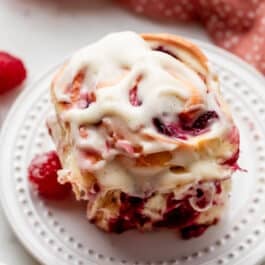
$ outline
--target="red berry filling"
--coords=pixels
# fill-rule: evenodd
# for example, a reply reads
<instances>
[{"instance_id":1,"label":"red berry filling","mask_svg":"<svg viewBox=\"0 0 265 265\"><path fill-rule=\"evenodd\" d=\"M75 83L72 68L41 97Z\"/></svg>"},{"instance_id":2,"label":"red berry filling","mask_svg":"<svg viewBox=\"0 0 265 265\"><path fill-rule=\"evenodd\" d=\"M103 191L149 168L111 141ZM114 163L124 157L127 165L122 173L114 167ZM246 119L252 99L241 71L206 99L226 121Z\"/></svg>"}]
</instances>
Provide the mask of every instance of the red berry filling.
<instances>
[{"instance_id":1,"label":"red berry filling","mask_svg":"<svg viewBox=\"0 0 265 265\"><path fill-rule=\"evenodd\" d=\"M211 224L203 225L196 224L196 221L200 214L200 211L194 209L190 202L190 198L197 198L198 202L197 208L204 208L211 203L209 196L207 196L207 185L213 185L216 194L220 194L222 191L221 181L217 180L218 181L206 183L205 187L202 183L198 183L198 186L191 188L185 197L180 200L176 200L173 193L169 194L167 198L167 209L160 220L154 222L147 216L143 214L144 205L152 196L145 198L141 198L129 195L125 193L121 193L120 198L121 206L119 216L110 220L109 225L109 232L121 233L127 230L143 227L146 223L154 227L176 229L181 228L181 234L184 239L200 236ZM212 223L215 224L216 220Z\"/></svg>"},{"instance_id":2,"label":"red berry filling","mask_svg":"<svg viewBox=\"0 0 265 265\"><path fill-rule=\"evenodd\" d=\"M144 199L138 197L132 196L130 196L124 193L121 193L120 197L121 205L119 216L118 218L114 218L110 221L109 226L109 230L112 232L117 233L121 233L127 230L133 229L134 228L138 226L142 226L147 222L151 219L150 218L143 215L141 212L143 208L144 204Z\"/></svg>"},{"instance_id":3,"label":"red berry filling","mask_svg":"<svg viewBox=\"0 0 265 265\"><path fill-rule=\"evenodd\" d=\"M183 118L183 115L179 115L179 119L181 127L184 131L188 131L189 132L193 135L198 135L211 124L212 121L218 118L218 116L216 112L214 111L207 111L198 116L195 120L190 122Z\"/></svg>"},{"instance_id":4,"label":"red berry filling","mask_svg":"<svg viewBox=\"0 0 265 265\"><path fill-rule=\"evenodd\" d=\"M173 135L168 125L166 125L158 118L153 118L153 123L155 127L159 133L164 134L171 137L172 135L173 137Z\"/></svg>"},{"instance_id":5,"label":"red berry filling","mask_svg":"<svg viewBox=\"0 0 265 265\"><path fill-rule=\"evenodd\" d=\"M240 152L239 147L234 154L228 159L221 164L224 165L225 165L230 167L234 169L235 170L240 169L239 165L237 163L239 156L239 150Z\"/></svg>"},{"instance_id":6,"label":"red berry filling","mask_svg":"<svg viewBox=\"0 0 265 265\"><path fill-rule=\"evenodd\" d=\"M217 223L218 221L219 220L215 220L212 224L197 224L182 228L181 231L181 237L184 239L190 239L192 238L201 236L209 227Z\"/></svg>"},{"instance_id":7,"label":"red berry filling","mask_svg":"<svg viewBox=\"0 0 265 265\"><path fill-rule=\"evenodd\" d=\"M134 106L139 106L143 103L141 102L143 101L139 100L137 91L138 89L137 85L136 87L135 85L129 92L129 97L130 103Z\"/></svg>"},{"instance_id":8,"label":"red berry filling","mask_svg":"<svg viewBox=\"0 0 265 265\"><path fill-rule=\"evenodd\" d=\"M222 192L222 188L221 181L217 180L215 182L215 189L217 194L220 194Z\"/></svg>"},{"instance_id":9,"label":"red berry filling","mask_svg":"<svg viewBox=\"0 0 265 265\"><path fill-rule=\"evenodd\" d=\"M218 117L217 113L214 111L206 111L195 119L196 120L192 120L189 114L179 114L179 118L178 122L174 122L167 124L164 123L161 119L157 118L153 118L153 123L155 127L159 133L164 134L170 137L173 137L185 140L186 138L187 140L187 135L195 136L199 135L207 130L207 129L215 119L219 118Z\"/></svg>"},{"instance_id":10,"label":"red berry filling","mask_svg":"<svg viewBox=\"0 0 265 265\"><path fill-rule=\"evenodd\" d=\"M160 227L177 228L188 225L194 222L199 215L199 212L195 211L190 205L186 199L185 201L181 202L181 205L176 208L174 208L165 213L162 220L157 222L154 224L156 227Z\"/></svg>"},{"instance_id":11,"label":"red berry filling","mask_svg":"<svg viewBox=\"0 0 265 265\"><path fill-rule=\"evenodd\" d=\"M94 92L92 91L88 92L87 90L82 89L82 85L85 79L85 69L81 69L75 76L72 83L65 89L65 93L69 95L70 97L71 103L67 102L63 102L60 104L63 104L64 108L69 108L73 106L83 109L88 108L90 104L96 101L96 96Z\"/></svg>"},{"instance_id":12,"label":"red berry filling","mask_svg":"<svg viewBox=\"0 0 265 265\"><path fill-rule=\"evenodd\" d=\"M22 83L25 79L27 74L26 71L25 67L23 63L19 58L15 57L8 53L4 52L0 52L0 94L8 91L16 87Z\"/></svg>"},{"instance_id":13,"label":"red berry filling","mask_svg":"<svg viewBox=\"0 0 265 265\"><path fill-rule=\"evenodd\" d=\"M43 196L44 198L51 199L62 199L66 197L70 193L71 189L71 185L67 184L61 185L57 180L57 171L61 168L61 164L56 152L55 151L51 151L43 154L38 155L32 160L30 165L28 169L28 177L30 181L36 189L39 195Z\"/></svg>"},{"instance_id":14,"label":"red berry filling","mask_svg":"<svg viewBox=\"0 0 265 265\"><path fill-rule=\"evenodd\" d=\"M176 59L180 60L179 57L178 57L170 51L166 49L166 48L162 46L159 46L157 47L153 50L165 53L175 58Z\"/></svg>"}]
</instances>

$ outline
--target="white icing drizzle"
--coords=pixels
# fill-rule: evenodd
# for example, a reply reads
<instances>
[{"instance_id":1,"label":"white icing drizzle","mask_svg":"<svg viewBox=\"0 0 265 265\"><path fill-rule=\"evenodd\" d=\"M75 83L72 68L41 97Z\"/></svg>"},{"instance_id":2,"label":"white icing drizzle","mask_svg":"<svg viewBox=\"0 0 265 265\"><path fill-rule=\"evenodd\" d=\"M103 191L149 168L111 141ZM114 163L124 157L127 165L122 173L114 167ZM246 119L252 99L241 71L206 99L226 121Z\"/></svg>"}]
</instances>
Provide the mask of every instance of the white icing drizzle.
<instances>
[{"instance_id":1,"label":"white icing drizzle","mask_svg":"<svg viewBox=\"0 0 265 265\"><path fill-rule=\"evenodd\" d=\"M212 178L224 178L231 174L230 170L219 165L217 160L209 156L203 158L199 150L188 149L184 151L178 148L184 143L181 139L173 139L158 133L153 124L153 118L162 116L164 112L168 115L164 119L168 122L175 122L177 114L188 108L190 99L196 95L199 103L191 105L192 109L198 107L205 110L214 110L218 115L218 120L211 126L210 130L196 137L191 137L185 142L187 146L194 146L201 141L217 138L222 139L234 124L216 102L218 83L214 81L211 72L206 77L207 83L211 85L211 92L207 91L207 86L194 69L200 69L200 65L192 58L193 68L165 53L152 50L150 46L155 47L154 42L148 44L138 34L131 32L123 32L108 35L99 41L77 52L68 62L54 84L54 93L58 102L70 102L70 98L65 92L77 74L82 70L85 74L80 93L85 94L93 91L97 100L91 103L89 107L81 109L76 107L61 112L62 121L71 123L71 132L73 153L77 158L79 167L83 170L88 170L96 176L100 184L107 189L118 188L131 194L142 196L148 191L164 189L182 181ZM166 151L172 154L172 160L165 166L155 167L141 167L135 165L135 159L141 155L152 154ZM81 154L84 150L92 150L98 153L102 158L98 161L91 161L84 158ZM130 103L129 96L130 90L137 84L137 96L142 103L138 106L134 106ZM182 174L173 174L168 167L178 165L185 167L187 172ZM108 129L120 139L112 147L108 147L106 141L113 140L108 133ZM86 126L87 136L80 137L79 126ZM122 155L127 158L120 162L116 155ZM189 54L182 51L181 55L188 59ZM134 146L140 147L142 151L135 151ZM209 146L209 153L214 152Z\"/></svg>"}]
</instances>

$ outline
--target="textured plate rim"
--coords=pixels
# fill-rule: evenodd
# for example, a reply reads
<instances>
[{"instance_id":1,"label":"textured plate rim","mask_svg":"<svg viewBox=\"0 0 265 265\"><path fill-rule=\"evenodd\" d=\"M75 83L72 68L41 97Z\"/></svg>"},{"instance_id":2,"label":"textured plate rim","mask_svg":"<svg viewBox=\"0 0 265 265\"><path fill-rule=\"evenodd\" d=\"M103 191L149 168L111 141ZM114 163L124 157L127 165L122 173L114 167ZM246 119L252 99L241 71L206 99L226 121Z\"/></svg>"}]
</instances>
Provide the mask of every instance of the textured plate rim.
<instances>
[{"instance_id":1,"label":"textured plate rim","mask_svg":"<svg viewBox=\"0 0 265 265\"><path fill-rule=\"evenodd\" d=\"M0 199L2 208L10 226L13 231L21 243L27 250L36 260L42 264L50 265L48 258L45 254L38 252L34 244L31 244L30 237L26 236L22 228L17 223L13 222L13 212L9 208L5 207L5 199L4 192L0 192ZM7 130L9 127L9 122L10 118L14 115L16 110L27 96L33 87L38 86L39 81L40 82L55 71L57 67L61 65L65 60L62 60L62 62L58 64L54 64L41 74L28 85L20 94L13 104L6 117L4 121L1 129L0 140L0 145L4 146L3 140ZM191 38L185 38L196 44L205 51L209 50L215 54L224 56L226 60L230 60L237 64L241 67L246 69L252 75L257 78L263 83L265 80L261 73L257 71L254 67L248 64L238 57L231 53L227 51L208 43ZM246 256L244 261L247 264L253 264L262 262L265 255L264 253L265 249L265 241L263 246L262 244L259 246ZM0 175L0 184L4 179L4 175L1 170ZM4 156L4 151L2 148L0 151L0 157ZM0 169L2 166L2 160L0 160ZM240 264L240 261L235 264ZM90 264L93 264L92 260ZM2 185L0 185L1 190ZM207 264L211 261L209 260Z\"/></svg>"}]
</instances>

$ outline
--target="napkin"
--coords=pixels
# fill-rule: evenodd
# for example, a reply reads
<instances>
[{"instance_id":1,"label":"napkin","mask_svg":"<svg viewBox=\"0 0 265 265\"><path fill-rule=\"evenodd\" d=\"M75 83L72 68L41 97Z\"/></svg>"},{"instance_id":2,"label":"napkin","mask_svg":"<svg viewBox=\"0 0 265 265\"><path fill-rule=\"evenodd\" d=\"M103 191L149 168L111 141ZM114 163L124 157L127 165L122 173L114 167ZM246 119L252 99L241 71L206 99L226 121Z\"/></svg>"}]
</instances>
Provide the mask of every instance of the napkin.
<instances>
[{"instance_id":1,"label":"napkin","mask_svg":"<svg viewBox=\"0 0 265 265\"><path fill-rule=\"evenodd\" d=\"M162 20L180 21L184 22L195 21L202 24L208 32L215 44L230 51L239 56L265 74L265 0L116 0L119 2L138 13L155 19Z\"/></svg>"}]
</instances>

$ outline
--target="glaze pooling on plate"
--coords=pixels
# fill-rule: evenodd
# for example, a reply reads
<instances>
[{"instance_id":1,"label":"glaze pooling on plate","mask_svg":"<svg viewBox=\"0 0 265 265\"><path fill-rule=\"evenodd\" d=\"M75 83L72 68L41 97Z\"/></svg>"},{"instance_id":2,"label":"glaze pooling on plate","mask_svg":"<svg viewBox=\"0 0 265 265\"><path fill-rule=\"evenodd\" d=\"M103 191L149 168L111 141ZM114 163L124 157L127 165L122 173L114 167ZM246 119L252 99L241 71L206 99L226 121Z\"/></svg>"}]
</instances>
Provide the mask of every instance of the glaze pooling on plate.
<instances>
[{"instance_id":1,"label":"glaze pooling on plate","mask_svg":"<svg viewBox=\"0 0 265 265\"><path fill-rule=\"evenodd\" d=\"M75 53L57 73L51 85L51 92L57 115L52 121L48 122L52 138L56 144L64 168L59 171L59 181L63 183L70 182L78 199L88 200L88 219L104 230L118 233L135 228L146 230L163 227L176 228L190 228L186 234L197 236L208 226L217 222L226 203L230 187L230 176L237 168L237 161L239 153L239 133L219 92L218 80L209 67L207 59L195 45L173 35L153 34L138 35L132 32L122 32L108 35L101 40Z\"/></svg>"}]
</instances>

